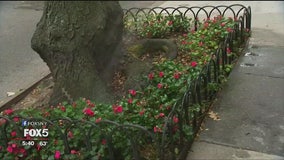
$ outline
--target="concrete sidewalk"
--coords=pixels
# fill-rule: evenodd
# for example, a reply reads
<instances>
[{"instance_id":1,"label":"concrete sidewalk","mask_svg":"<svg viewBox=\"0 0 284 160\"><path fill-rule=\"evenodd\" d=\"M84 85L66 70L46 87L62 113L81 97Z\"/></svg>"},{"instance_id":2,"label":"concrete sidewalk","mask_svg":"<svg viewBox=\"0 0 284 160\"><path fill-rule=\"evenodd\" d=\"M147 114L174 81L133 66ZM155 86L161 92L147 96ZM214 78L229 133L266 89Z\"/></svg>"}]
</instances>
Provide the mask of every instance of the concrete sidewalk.
<instances>
[{"instance_id":1,"label":"concrete sidewalk","mask_svg":"<svg viewBox=\"0 0 284 160\"><path fill-rule=\"evenodd\" d=\"M250 47L245 56L241 57L232 72L227 83L221 92L212 110L220 116L221 121L215 121L209 118L205 119L205 130L201 132L200 137L194 143L187 157L188 160L197 159L284 159L284 69L284 53L283 55L284 46L270 45L265 45L266 42L259 41L260 37L272 38L272 41L280 42L284 40L284 36L278 39L270 32L263 30L255 30L250 43Z\"/></svg>"}]
</instances>

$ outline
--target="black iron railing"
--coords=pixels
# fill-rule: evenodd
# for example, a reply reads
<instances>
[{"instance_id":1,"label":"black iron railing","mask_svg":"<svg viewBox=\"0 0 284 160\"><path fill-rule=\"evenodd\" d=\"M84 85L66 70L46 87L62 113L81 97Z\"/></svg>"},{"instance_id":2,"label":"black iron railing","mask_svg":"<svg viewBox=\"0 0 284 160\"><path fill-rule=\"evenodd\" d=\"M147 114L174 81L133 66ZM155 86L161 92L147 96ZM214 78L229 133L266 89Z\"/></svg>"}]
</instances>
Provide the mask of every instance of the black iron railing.
<instances>
[{"instance_id":1,"label":"black iron railing","mask_svg":"<svg viewBox=\"0 0 284 160\"><path fill-rule=\"evenodd\" d=\"M70 153L70 146L67 133L73 127L89 126L84 128L81 133L85 135L82 141L88 151L98 143L92 144L91 141L93 133L100 133L100 138L102 137L107 140L108 155L111 160L117 159L118 152L115 144L114 136L116 132L121 132L129 142L125 148L129 149L132 159L143 159L143 146L151 146L156 154L155 159L185 159L187 152L193 141L194 137L197 133L208 108L208 104L214 97L217 91L209 88L213 85L221 84L222 76L228 76L224 70L226 66L233 64L237 57L233 55L228 56L226 48L229 47L233 50L237 49L232 42L236 41L245 42L246 38L244 31L251 28L251 9L242 5L237 5L225 6L186 7L181 7L175 8L171 7L163 8L158 7L152 8L132 8L128 10L124 10L125 17L130 17L135 21L139 21L140 18L149 14L166 14L170 15L177 14L184 16L190 17L196 20L202 16L206 18L211 18L216 14L224 16L229 14L233 17L238 19L233 31L227 34L224 41L220 43L218 49L213 53L210 61L204 67L198 77L191 82L183 96L175 104L166 119L164 125L162 136L158 139L153 133L142 126L131 124L119 124L115 122L103 119L100 123L96 123L85 120L72 120L68 118L63 118L51 120L43 118L37 118L19 117L20 119L35 120L46 122L56 131L63 142L66 153ZM15 124L12 120L4 116L0 116L0 119L4 119L8 122L1 127L0 134L0 144L7 147L9 139L7 137L7 126L12 125L18 133L18 135L23 135L23 127ZM174 136L174 125L172 119L175 114L179 118L178 125L180 131L178 135L178 141ZM60 121L64 121L66 125L63 131L59 124ZM198 23L195 21L194 29L198 31ZM146 155L146 159L150 159ZM238 7L238 10L234 9Z\"/></svg>"}]
</instances>

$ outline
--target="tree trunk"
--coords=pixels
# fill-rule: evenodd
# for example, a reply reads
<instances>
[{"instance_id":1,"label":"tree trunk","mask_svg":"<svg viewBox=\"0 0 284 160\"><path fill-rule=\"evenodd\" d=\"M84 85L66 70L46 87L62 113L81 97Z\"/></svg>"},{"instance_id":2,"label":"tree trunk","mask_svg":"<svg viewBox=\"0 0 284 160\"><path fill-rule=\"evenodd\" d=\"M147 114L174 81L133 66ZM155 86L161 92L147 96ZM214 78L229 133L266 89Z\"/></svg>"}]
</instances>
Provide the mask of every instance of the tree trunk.
<instances>
[{"instance_id":1,"label":"tree trunk","mask_svg":"<svg viewBox=\"0 0 284 160\"><path fill-rule=\"evenodd\" d=\"M120 45L122 39L123 25L123 13L118 1L73 1L46 1L43 13L31 41L32 47L47 64L52 74L55 83L52 96L51 97L50 104L54 105L65 100L74 100L80 97L90 98L99 102L113 102L114 98L110 86L115 69L118 65L123 56Z\"/></svg>"}]
</instances>

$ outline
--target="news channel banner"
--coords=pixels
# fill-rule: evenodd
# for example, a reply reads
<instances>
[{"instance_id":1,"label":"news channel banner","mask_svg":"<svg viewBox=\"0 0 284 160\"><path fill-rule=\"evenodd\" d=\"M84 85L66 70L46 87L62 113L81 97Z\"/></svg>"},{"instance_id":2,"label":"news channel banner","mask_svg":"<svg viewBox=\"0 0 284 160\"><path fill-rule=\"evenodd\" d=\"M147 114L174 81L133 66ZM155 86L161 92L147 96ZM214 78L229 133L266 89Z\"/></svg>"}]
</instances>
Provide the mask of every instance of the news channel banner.
<instances>
[{"instance_id":1,"label":"news channel banner","mask_svg":"<svg viewBox=\"0 0 284 160\"><path fill-rule=\"evenodd\" d=\"M22 120L22 124L21 124L24 129L23 130L23 138L20 139L23 146L38 146L38 145L42 147L47 146L48 142L48 138L49 132L48 128L46 128L47 124L47 122L38 121L26 120Z\"/></svg>"}]
</instances>

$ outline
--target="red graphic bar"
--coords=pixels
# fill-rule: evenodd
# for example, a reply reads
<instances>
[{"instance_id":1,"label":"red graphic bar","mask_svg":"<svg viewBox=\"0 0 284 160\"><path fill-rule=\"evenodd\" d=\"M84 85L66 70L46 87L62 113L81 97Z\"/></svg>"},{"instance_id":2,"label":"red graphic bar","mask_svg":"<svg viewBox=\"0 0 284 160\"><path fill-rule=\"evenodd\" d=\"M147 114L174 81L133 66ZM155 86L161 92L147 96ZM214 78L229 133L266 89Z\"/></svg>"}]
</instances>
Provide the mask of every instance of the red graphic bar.
<instances>
[{"instance_id":1,"label":"red graphic bar","mask_svg":"<svg viewBox=\"0 0 284 160\"><path fill-rule=\"evenodd\" d=\"M49 139L47 138L13 138L10 140L29 140L34 141L32 140L46 141Z\"/></svg>"}]
</instances>

